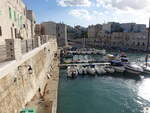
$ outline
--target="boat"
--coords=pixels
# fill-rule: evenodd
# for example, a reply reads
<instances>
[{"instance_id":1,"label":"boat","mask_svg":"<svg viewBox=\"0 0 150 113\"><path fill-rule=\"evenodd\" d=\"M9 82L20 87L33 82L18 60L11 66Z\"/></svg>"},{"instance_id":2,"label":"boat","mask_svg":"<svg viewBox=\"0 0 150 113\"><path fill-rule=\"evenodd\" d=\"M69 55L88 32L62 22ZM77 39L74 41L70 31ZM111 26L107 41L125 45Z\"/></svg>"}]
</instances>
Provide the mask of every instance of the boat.
<instances>
[{"instance_id":1,"label":"boat","mask_svg":"<svg viewBox=\"0 0 150 113\"><path fill-rule=\"evenodd\" d=\"M125 68L122 62L118 60L112 60L111 63L112 68L113 67L116 72L121 72L121 73L125 71Z\"/></svg>"},{"instance_id":2,"label":"boat","mask_svg":"<svg viewBox=\"0 0 150 113\"><path fill-rule=\"evenodd\" d=\"M98 75L105 74L106 72L103 66L99 66L97 65L96 64L95 69Z\"/></svg>"},{"instance_id":3,"label":"boat","mask_svg":"<svg viewBox=\"0 0 150 113\"><path fill-rule=\"evenodd\" d=\"M87 73L87 67L85 66L82 67L83 73L85 76Z\"/></svg>"},{"instance_id":4,"label":"boat","mask_svg":"<svg viewBox=\"0 0 150 113\"><path fill-rule=\"evenodd\" d=\"M150 66L148 64L146 67L146 64L142 64L140 65L143 69L143 73L146 74L150 74Z\"/></svg>"},{"instance_id":5,"label":"boat","mask_svg":"<svg viewBox=\"0 0 150 113\"><path fill-rule=\"evenodd\" d=\"M143 72L143 68L140 66L134 63L135 64L131 63L128 63L130 64L125 65L125 68L128 73L135 74L139 75L140 74Z\"/></svg>"},{"instance_id":6,"label":"boat","mask_svg":"<svg viewBox=\"0 0 150 113\"><path fill-rule=\"evenodd\" d=\"M108 55L104 56L103 60L104 58L104 61L109 62L113 60L116 60L116 57L115 56L111 54L106 54Z\"/></svg>"},{"instance_id":7,"label":"boat","mask_svg":"<svg viewBox=\"0 0 150 113\"><path fill-rule=\"evenodd\" d=\"M110 73L114 73L116 71L110 66L106 66L105 69L106 72Z\"/></svg>"},{"instance_id":8,"label":"boat","mask_svg":"<svg viewBox=\"0 0 150 113\"><path fill-rule=\"evenodd\" d=\"M92 65L90 66L88 66L87 69L87 73L91 75L95 75L96 71L94 66Z\"/></svg>"},{"instance_id":9,"label":"boat","mask_svg":"<svg viewBox=\"0 0 150 113\"><path fill-rule=\"evenodd\" d=\"M77 70L79 75L82 75L83 74L83 70L82 66L77 66Z\"/></svg>"},{"instance_id":10,"label":"boat","mask_svg":"<svg viewBox=\"0 0 150 113\"><path fill-rule=\"evenodd\" d=\"M77 69L76 70L75 66L68 66L67 71L68 75L66 76L69 78L76 78L78 74Z\"/></svg>"}]
</instances>

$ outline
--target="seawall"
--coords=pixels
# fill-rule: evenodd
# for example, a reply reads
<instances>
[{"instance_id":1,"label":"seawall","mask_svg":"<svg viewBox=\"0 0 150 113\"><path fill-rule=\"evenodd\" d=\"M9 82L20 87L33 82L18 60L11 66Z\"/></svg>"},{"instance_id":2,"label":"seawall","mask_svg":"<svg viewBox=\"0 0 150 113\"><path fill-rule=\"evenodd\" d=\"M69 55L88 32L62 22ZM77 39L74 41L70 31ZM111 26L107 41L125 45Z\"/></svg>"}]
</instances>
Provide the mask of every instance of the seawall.
<instances>
[{"instance_id":1,"label":"seawall","mask_svg":"<svg viewBox=\"0 0 150 113\"><path fill-rule=\"evenodd\" d=\"M53 64L53 60L57 51L57 43L55 39L51 39L50 41L43 45L29 52L22 56L19 60L15 60L7 62L0 64L0 113L19 113L20 110L24 108L25 108L26 104L32 99L39 89L43 92L45 85L51 70L50 68Z\"/></svg>"}]
</instances>

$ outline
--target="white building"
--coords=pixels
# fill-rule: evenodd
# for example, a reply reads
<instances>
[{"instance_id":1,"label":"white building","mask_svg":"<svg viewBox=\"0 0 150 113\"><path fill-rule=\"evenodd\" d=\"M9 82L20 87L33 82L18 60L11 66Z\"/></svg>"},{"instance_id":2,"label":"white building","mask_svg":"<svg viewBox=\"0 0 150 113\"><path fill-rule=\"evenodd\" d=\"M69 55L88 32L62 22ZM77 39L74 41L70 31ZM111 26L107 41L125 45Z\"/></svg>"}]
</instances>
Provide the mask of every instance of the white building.
<instances>
[{"instance_id":1,"label":"white building","mask_svg":"<svg viewBox=\"0 0 150 113\"><path fill-rule=\"evenodd\" d=\"M13 39L18 38L24 39L31 38L30 36L31 36L28 32L30 28L31 21L28 18L27 20L26 13L26 8L23 2L21 1L23 0L0 0L0 21L1 19L0 24L0 32L1 44L4 43L4 39L9 39L9 38Z\"/></svg>"}]
</instances>

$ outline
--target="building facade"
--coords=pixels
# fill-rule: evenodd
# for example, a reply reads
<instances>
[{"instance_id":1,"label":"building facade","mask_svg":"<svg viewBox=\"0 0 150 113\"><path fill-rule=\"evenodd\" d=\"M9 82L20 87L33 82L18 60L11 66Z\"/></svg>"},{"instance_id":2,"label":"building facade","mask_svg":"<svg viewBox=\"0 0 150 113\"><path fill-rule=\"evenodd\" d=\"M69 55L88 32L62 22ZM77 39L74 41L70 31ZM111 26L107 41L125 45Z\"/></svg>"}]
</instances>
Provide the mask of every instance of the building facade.
<instances>
[{"instance_id":1,"label":"building facade","mask_svg":"<svg viewBox=\"0 0 150 113\"><path fill-rule=\"evenodd\" d=\"M24 39L31 38L32 34L31 27L32 22L27 18L27 10L23 2L21 1L23 0L0 0L0 21L1 19L0 26L0 37L2 40L1 39L1 44L3 43L5 39L13 39L17 38Z\"/></svg>"},{"instance_id":2,"label":"building facade","mask_svg":"<svg viewBox=\"0 0 150 113\"><path fill-rule=\"evenodd\" d=\"M68 46L67 32L67 25L66 25L62 23L58 23L56 27L56 32L57 42L59 47L63 47Z\"/></svg>"},{"instance_id":3,"label":"building facade","mask_svg":"<svg viewBox=\"0 0 150 113\"><path fill-rule=\"evenodd\" d=\"M88 38L93 38L98 37L98 35L102 30L102 25L98 24L96 25L92 25L88 27Z\"/></svg>"},{"instance_id":4,"label":"building facade","mask_svg":"<svg viewBox=\"0 0 150 113\"><path fill-rule=\"evenodd\" d=\"M49 22L45 22L41 23L42 34L45 35L52 35L56 36L56 25L57 23L50 21Z\"/></svg>"}]
</instances>

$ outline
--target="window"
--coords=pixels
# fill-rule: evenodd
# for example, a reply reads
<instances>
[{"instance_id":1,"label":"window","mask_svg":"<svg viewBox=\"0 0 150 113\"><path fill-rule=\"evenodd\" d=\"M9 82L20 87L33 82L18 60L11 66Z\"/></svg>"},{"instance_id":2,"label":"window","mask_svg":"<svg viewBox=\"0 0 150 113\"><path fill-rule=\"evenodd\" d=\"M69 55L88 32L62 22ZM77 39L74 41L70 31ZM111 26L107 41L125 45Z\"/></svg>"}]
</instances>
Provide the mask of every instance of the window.
<instances>
[{"instance_id":1,"label":"window","mask_svg":"<svg viewBox=\"0 0 150 113\"><path fill-rule=\"evenodd\" d=\"M0 36L2 36L2 30L0 25Z\"/></svg>"},{"instance_id":2,"label":"window","mask_svg":"<svg viewBox=\"0 0 150 113\"><path fill-rule=\"evenodd\" d=\"M22 20L22 16L20 16L20 23L21 27L23 23Z\"/></svg>"},{"instance_id":3,"label":"window","mask_svg":"<svg viewBox=\"0 0 150 113\"><path fill-rule=\"evenodd\" d=\"M17 20L16 16L16 12L14 10L14 20L16 21Z\"/></svg>"},{"instance_id":4,"label":"window","mask_svg":"<svg viewBox=\"0 0 150 113\"><path fill-rule=\"evenodd\" d=\"M9 14L10 20L12 18L11 9L9 6Z\"/></svg>"}]
</instances>

